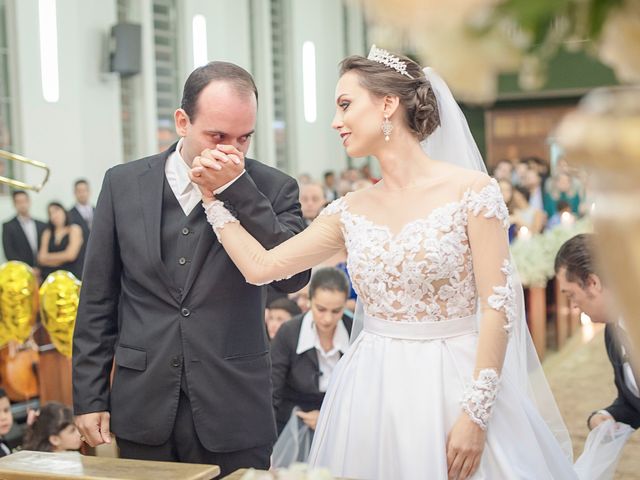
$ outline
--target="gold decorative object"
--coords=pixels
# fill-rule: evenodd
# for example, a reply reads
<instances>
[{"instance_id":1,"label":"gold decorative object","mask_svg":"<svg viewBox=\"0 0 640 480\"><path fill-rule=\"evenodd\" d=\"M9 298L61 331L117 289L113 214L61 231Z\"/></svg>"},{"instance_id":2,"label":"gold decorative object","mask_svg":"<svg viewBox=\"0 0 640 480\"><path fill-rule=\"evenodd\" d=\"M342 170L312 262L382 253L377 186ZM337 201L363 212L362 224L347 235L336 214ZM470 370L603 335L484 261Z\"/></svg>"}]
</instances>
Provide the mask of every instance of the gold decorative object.
<instances>
[{"instance_id":1,"label":"gold decorative object","mask_svg":"<svg viewBox=\"0 0 640 480\"><path fill-rule=\"evenodd\" d=\"M79 301L81 282L70 272L59 270L50 274L45 280L40 288L41 322L49 334L52 342L60 353L70 358L72 354L72 340Z\"/></svg>"},{"instance_id":2,"label":"gold decorative object","mask_svg":"<svg viewBox=\"0 0 640 480\"><path fill-rule=\"evenodd\" d=\"M35 167L44 171L44 175L42 181L36 184L23 182L9 177L0 176L0 182L8 185L16 189L24 189L39 192L47 182L50 174L50 170L47 165L41 162L27 158L23 156L2 150L0 150L0 158L4 158L10 161L19 163Z\"/></svg>"},{"instance_id":3,"label":"gold decorative object","mask_svg":"<svg viewBox=\"0 0 640 480\"><path fill-rule=\"evenodd\" d=\"M32 269L26 263L15 261L10 261L0 266L0 346L6 345L9 341L14 340L22 344L29 338L37 310L37 298L35 294L37 290L36 280Z\"/></svg>"},{"instance_id":4,"label":"gold decorative object","mask_svg":"<svg viewBox=\"0 0 640 480\"><path fill-rule=\"evenodd\" d=\"M594 225L598 240L598 256L606 281L610 284L625 320L625 327L630 333L635 349L636 368L640 368L640 296L637 289L640 284L640 86L594 90L585 97L577 110L567 115L558 127L558 141L565 151L567 160L574 165L590 168L595 196L595 206L593 210Z\"/></svg>"}]
</instances>

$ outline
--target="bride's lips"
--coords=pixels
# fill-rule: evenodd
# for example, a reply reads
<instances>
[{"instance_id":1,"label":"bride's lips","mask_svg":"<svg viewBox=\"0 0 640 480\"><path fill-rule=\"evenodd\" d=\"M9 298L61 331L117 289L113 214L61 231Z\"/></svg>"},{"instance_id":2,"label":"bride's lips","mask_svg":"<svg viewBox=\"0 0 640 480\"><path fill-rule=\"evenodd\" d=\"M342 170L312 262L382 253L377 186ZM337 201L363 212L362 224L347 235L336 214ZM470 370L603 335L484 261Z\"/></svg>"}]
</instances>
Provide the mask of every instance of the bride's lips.
<instances>
[{"instance_id":1,"label":"bride's lips","mask_svg":"<svg viewBox=\"0 0 640 480\"><path fill-rule=\"evenodd\" d=\"M340 133L340 137L341 135L343 145L346 146L347 139L348 139L351 133L349 132L342 132L344 133Z\"/></svg>"}]
</instances>

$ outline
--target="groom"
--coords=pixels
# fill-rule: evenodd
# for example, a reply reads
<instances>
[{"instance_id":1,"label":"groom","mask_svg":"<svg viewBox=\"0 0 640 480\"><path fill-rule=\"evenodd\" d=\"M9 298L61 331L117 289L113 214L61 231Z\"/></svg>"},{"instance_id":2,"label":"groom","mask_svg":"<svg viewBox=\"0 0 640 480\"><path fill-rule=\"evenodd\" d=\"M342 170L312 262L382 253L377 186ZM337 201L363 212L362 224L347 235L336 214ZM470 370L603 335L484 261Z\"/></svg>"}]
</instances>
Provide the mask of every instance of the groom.
<instances>
[{"instance_id":1,"label":"groom","mask_svg":"<svg viewBox=\"0 0 640 480\"><path fill-rule=\"evenodd\" d=\"M82 437L91 446L110 441L110 431L114 432L123 458L219 464L223 476L241 467L268 468L271 449L276 436L271 399L270 360L264 322L264 288L249 285L225 253L206 220L198 189L189 180L188 174L193 158L208 150L234 152L233 158L246 155L255 126L258 94L251 75L239 66L224 62L212 62L193 71L185 83L181 108L175 111L176 130L181 139L163 153L111 168L105 175L94 218L85 261L83 286L74 334L73 369L74 408ZM266 248L272 248L303 229L296 181L286 175L249 158L245 160L245 174L231 179L226 169L219 173L215 193ZM273 285L284 293L298 291L308 282L308 271Z\"/></svg>"},{"instance_id":2,"label":"groom","mask_svg":"<svg viewBox=\"0 0 640 480\"><path fill-rule=\"evenodd\" d=\"M608 356L614 372L614 381L618 395L611 405L591 413L587 420L588 428L592 429L608 419L628 424L635 429L640 428L640 374L635 367L633 360L634 351L631 347L630 339L625 327L625 321L614 311L612 293L603 281L597 269L594 254L595 234L580 234L570 239L562 245L556 256L555 263L556 278L562 291L569 299L572 306L577 307L595 322L605 324L605 344Z\"/></svg>"}]
</instances>

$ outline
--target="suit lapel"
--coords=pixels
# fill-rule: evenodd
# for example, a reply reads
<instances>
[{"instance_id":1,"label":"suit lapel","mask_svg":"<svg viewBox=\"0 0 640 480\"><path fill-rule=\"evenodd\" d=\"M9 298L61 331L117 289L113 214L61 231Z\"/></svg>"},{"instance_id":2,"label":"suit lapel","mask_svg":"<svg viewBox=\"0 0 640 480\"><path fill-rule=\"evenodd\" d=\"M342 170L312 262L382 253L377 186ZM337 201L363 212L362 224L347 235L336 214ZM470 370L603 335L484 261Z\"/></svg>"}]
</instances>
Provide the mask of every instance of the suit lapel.
<instances>
[{"instance_id":1,"label":"suit lapel","mask_svg":"<svg viewBox=\"0 0 640 480\"><path fill-rule=\"evenodd\" d=\"M176 289L172 286L168 272L161 258L161 228L164 178L164 167L166 159L174 149L170 149L160 156L149 159L149 169L139 175L140 198L141 202L146 241L150 260L160 280L176 301L180 301Z\"/></svg>"}]
</instances>

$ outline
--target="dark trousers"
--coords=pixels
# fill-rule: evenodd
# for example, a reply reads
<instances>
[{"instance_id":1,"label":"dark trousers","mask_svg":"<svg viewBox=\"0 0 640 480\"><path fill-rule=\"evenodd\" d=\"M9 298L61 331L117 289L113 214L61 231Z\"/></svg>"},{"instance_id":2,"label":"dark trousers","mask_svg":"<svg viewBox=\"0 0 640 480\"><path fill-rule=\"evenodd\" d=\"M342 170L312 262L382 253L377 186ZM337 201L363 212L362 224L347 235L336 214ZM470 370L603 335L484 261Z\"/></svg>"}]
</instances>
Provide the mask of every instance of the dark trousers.
<instances>
[{"instance_id":1,"label":"dark trousers","mask_svg":"<svg viewBox=\"0 0 640 480\"><path fill-rule=\"evenodd\" d=\"M161 461L168 461L218 465L221 470L221 478L241 468L252 468L268 470L270 466L271 445L233 452L210 452L201 443L198 438L193 419L189 399L182 390L181 392L174 428L168 441L158 446L153 446L132 442L121 438L117 438L121 458Z\"/></svg>"}]
</instances>

